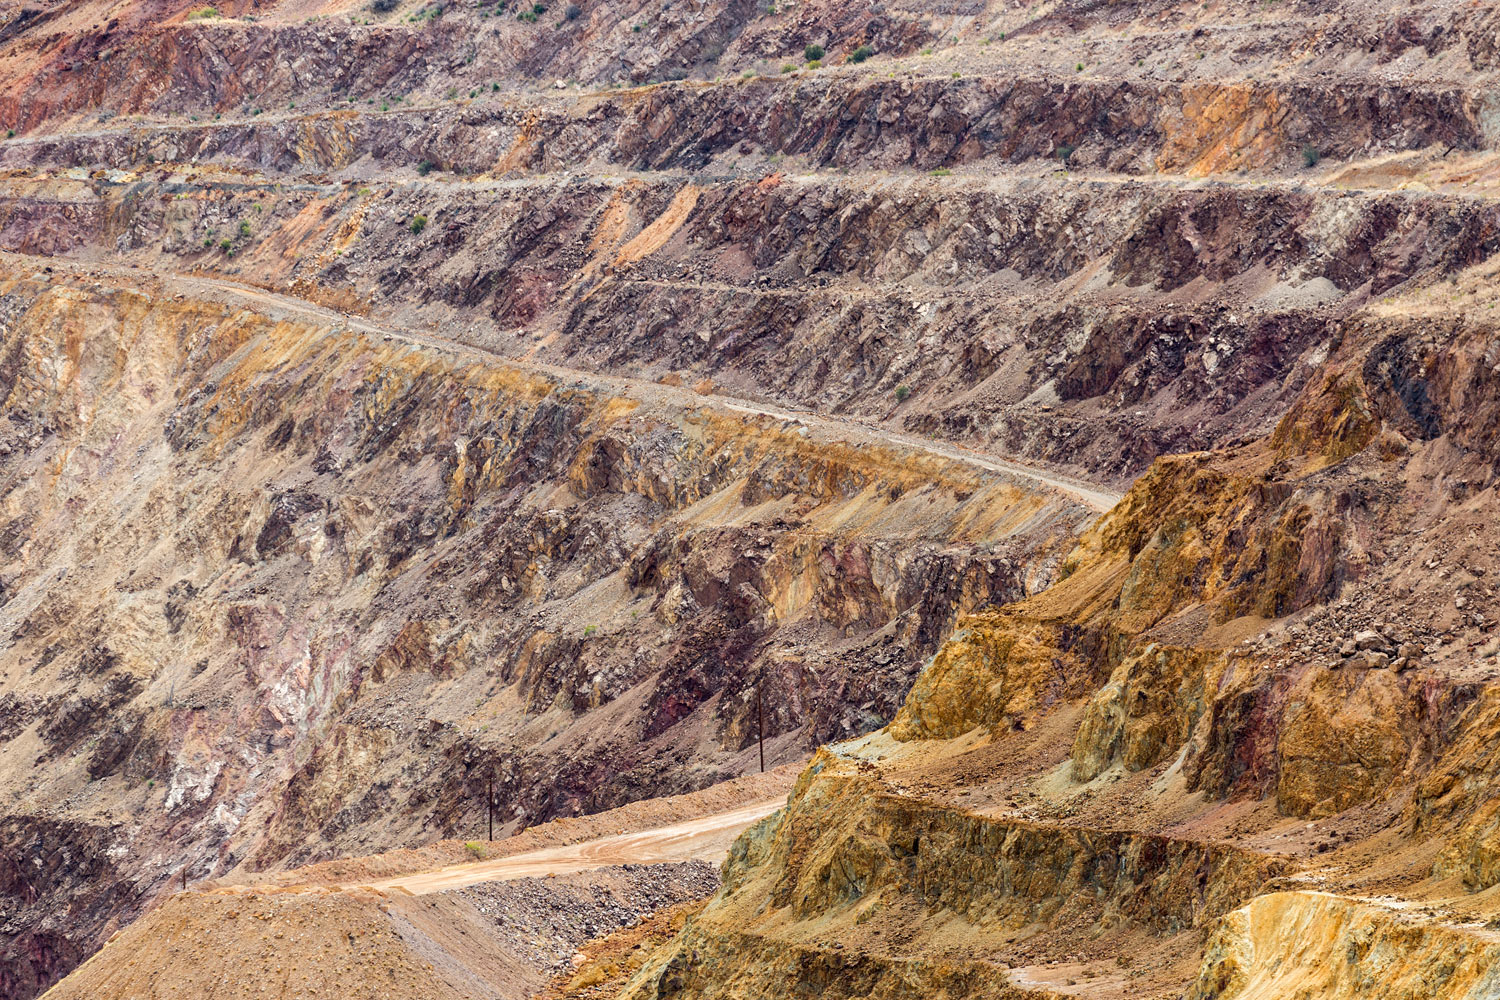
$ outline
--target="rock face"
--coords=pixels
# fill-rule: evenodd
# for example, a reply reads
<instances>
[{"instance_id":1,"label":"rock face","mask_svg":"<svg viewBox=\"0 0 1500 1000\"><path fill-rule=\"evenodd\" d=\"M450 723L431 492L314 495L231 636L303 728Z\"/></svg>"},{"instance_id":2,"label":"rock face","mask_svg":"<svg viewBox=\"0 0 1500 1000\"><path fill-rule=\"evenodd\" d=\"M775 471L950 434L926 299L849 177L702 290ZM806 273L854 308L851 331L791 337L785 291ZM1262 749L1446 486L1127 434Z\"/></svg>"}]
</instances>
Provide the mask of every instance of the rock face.
<instances>
[{"instance_id":1,"label":"rock face","mask_svg":"<svg viewBox=\"0 0 1500 1000\"><path fill-rule=\"evenodd\" d=\"M1495 12L1481 5L1050 4L618 3L104 4L86 0L0 11L0 353L0 996L31 998L61 980L118 930L153 948L138 914L187 934L165 980L106 949L58 995L188 990L213 937L246 969L277 951L229 890L169 897L170 886L477 836L492 813L503 834L756 772L816 753L786 808L737 843L716 897L663 948L596 976L635 996L1487 996L1500 865L1496 691L1500 357L1496 357ZM380 982L350 953L331 966L296 957L312 995L464 996L520 952L560 956L619 914L584 900L519 944L457 903L433 911L331 886L255 900L330 947L363 934L391 959ZM473 934L484 969L451 959Z\"/></svg>"}]
</instances>

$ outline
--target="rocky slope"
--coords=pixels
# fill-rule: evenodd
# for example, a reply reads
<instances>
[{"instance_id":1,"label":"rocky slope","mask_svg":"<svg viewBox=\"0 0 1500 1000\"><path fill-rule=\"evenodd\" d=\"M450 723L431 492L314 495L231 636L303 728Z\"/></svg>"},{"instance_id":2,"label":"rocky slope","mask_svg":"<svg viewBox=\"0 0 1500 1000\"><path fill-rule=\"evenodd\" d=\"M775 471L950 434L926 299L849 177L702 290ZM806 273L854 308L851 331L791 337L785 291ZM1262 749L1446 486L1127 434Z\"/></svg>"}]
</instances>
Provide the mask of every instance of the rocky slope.
<instances>
[{"instance_id":1,"label":"rocky slope","mask_svg":"<svg viewBox=\"0 0 1500 1000\"><path fill-rule=\"evenodd\" d=\"M175 879L266 879L295 865L476 835L493 785L501 832L701 787L756 769L762 719L772 766L824 745L782 814L749 832L726 863L723 889L660 950L587 981L639 995L1309 996L1486 996L1500 852L1496 781L1495 295L1494 11L1481 3L1032 3L417 3L99 4L89 0L0 10L0 202L0 995L35 996L146 910L197 927L193 900L163 901ZM158 980L107 968L108 951L66 990L136 995ZM389 996L440 991L415 957ZM380 896L317 902L387 924ZM354 964L309 990L350 989Z\"/></svg>"}]
</instances>

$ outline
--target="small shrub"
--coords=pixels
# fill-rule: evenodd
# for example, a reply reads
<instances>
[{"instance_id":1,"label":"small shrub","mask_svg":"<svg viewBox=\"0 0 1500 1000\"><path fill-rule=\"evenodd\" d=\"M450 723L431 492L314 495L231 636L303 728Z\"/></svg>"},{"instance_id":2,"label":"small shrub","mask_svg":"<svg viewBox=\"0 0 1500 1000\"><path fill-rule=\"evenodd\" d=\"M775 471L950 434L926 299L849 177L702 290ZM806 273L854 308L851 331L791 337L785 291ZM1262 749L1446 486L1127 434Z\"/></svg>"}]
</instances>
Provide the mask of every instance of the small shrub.
<instances>
[{"instance_id":1,"label":"small shrub","mask_svg":"<svg viewBox=\"0 0 1500 1000\"><path fill-rule=\"evenodd\" d=\"M412 234L420 234L426 227L428 220L425 215L418 214L412 218L409 228Z\"/></svg>"},{"instance_id":2,"label":"small shrub","mask_svg":"<svg viewBox=\"0 0 1500 1000\"><path fill-rule=\"evenodd\" d=\"M219 244L221 249L227 253L232 251L232 243L230 239L224 237Z\"/></svg>"},{"instance_id":3,"label":"small shrub","mask_svg":"<svg viewBox=\"0 0 1500 1000\"><path fill-rule=\"evenodd\" d=\"M573 21L581 16L582 10L577 4L569 3L565 9L563 18L567 21Z\"/></svg>"},{"instance_id":4,"label":"small shrub","mask_svg":"<svg viewBox=\"0 0 1500 1000\"><path fill-rule=\"evenodd\" d=\"M793 64L788 63L783 65L781 72L782 74L794 72L797 70L797 66Z\"/></svg>"},{"instance_id":5,"label":"small shrub","mask_svg":"<svg viewBox=\"0 0 1500 1000\"><path fill-rule=\"evenodd\" d=\"M400 0L373 0L371 7L372 11L379 13L387 13L395 9L399 4Z\"/></svg>"},{"instance_id":6,"label":"small shrub","mask_svg":"<svg viewBox=\"0 0 1500 1000\"><path fill-rule=\"evenodd\" d=\"M548 9L545 4L539 2L532 4L532 13L539 16L545 13Z\"/></svg>"},{"instance_id":7,"label":"small shrub","mask_svg":"<svg viewBox=\"0 0 1500 1000\"><path fill-rule=\"evenodd\" d=\"M536 23L538 15L530 10L524 10L517 14L517 19L523 22L530 23Z\"/></svg>"},{"instance_id":8,"label":"small shrub","mask_svg":"<svg viewBox=\"0 0 1500 1000\"><path fill-rule=\"evenodd\" d=\"M477 91L472 89L469 93L469 98L472 99L477 97Z\"/></svg>"},{"instance_id":9,"label":"small shrub","mask_svg":"<svg viewBox=\"0 0 1500 1000\"><path fill-rule=\"evenodd\" d=\"M820 61L823 57L826 51L820 45L813 43L804 47L804 56L807 61Z\"/></svg>"},{"instance_id":10,"label":"small shrub","mask_svg":"<svg viewBox=\"0 0 1500 1000\"><path fill-rule=\"evenodd\" d=\"M903 384L897 387L895 391L895 396L898 402L906 400L911 393L911 389L909 385Z\"/></svg>"},{"instance_id":11,"label":"small shrub","mask_svg":"<svg viewBox=\"0 0 1500 1000\"><path fill-rule=\"evenodd\" d=\"M930 171L930 176L941 177L951 176L952 170L945 168L939 168Z\"/></svg>"},{"instance_id":12,"label":"small shrub","mask_svg":"<svg viewBox=\"0 0 1500 1000\"><path fill-rule=\"evenodd\" d=\"M850 62L858 64L864 62L874 55L874 51L870 45L861 45L852 52L848 58Z\"/></svg>"},{"instance_id":13,"label":"small shrub","mask_svg":"<svg viewBox=\"0 0 1500 1000\"><path fill-rule=\"evenodd\" d=\"M1075 150L1074 146L1069 144L1065 144L1057 147L1056 153L1060 161L1066 166L1069 162Z\"/></svg>"},{"instance_id":14,"label":"small shrub","mask_svg":"<svg viewBox=\"0 0 1500 1000\"><path fill-rule=\"evenodd\" d=\"M598 631L597 626L591 625L586 627L583 634L585 638L593 636Z\"/></svg>"},{"instance_id":15,"label":"small shrub","mask_svg":"<svg viewBox=\"0 0 1500 1000\"><path fill-rule=\"evenodd\" d=\"M1075 65L1075 72L1082 72L1084 69L1084 65L1081 61Z\"/></svg>"},{"instance_id":16,"label":"small shrub","mask_svg":"<svg viewBox=\"0 0 1500 1000\"><path fill-rule=\"evenodd\" d=\"M240 237L245 238L250 236L251 230L250 224L245 220L241 220L238 226L238 230Z\"/></svg>"},{"instance_id":17,"label":"small shrub","mask_svg":"<svg viewBox=\"0 0 1500 1000\"><path fill-rule=\"evenodd\" d=\"M219 10L212 6L207 6L197 9L189 13L188 19L199 19L216 18L220 16Z\"/></svg>"},{"instance_id":18,"label":"small shrub","mask_svg":"<svg viewBox=\"0 0 1500 1000\"><path fill-rule=\"evenodd\" d=\"M1305 167L1311 168L1317 165L1321 158L1321 153L1317 148L1310 144L1304 144L1301 150L1302 159Z\"/></svg>"},{"instance_id":19,"label":"small shrub","mask_svg":"<svg viewBox=\"0 0 1500 1000\"><path fill-rule=\"evenodd\" d=\"M458 93L456 88L450 88L446 93L446 99L452 100L457 98Z\"/></svg>"},{"instance_id":20,"label":"small shrub","mask_svg":"<svg viewBox=\"0 0 1500 1000\"><path fill-rule=\"evenodd\" d=\"M15 135L15 130L12 128L7 130L7 138L13 138Z\"/></svg>"},{"instance_id":21,"label":"small shrub","mask_svg":"<svg viewBox=\"0 0 1500 1000\"><path fill-rule=\"evenodd\" d=\"M638 33L642 31L642 25L638 23L633 25L631 29L633 33Z\"/></svg>"},{"instance_id":22,"label":"small shrub","mask_svg":"<svg viewBox=\"0 0 1500 1000\"><path fill-rule=\"evenodd\" d=\"M204 248L211 248L213 244L213 236L205 236L203 243Z\"/></svg>"},{"instance_id":23,"label":"small shrub","mask_svg":"<svg viewBox=\"0 0 1500 1000\"><path fill-rule=\"evenodd\" d=\"M806 64L807 68L811 70L815 70L820 69L822 64L820 60L813 59Z\"/></svg>"},{"instance_id":24,"label":"small shrub","mask_svg":"<svg viewBox=\"0 0 1500 1000\"><path fill-rule=\"evenodd\" d=\"M498 82L494 82L491 86L491 91L498 93L500 89Z\"/></svg>"},{"instance_id":25,"label":"small shrub","mask_svg":"<svg viewBox=\"0 0 1500 1000\"><path fill-rule=\"evenodd\" d=\"M475 841L469 841L465 843L465 850L476 860L483 860L487 855L487 847L482 843Z\"/></svg>"}]
</instances>

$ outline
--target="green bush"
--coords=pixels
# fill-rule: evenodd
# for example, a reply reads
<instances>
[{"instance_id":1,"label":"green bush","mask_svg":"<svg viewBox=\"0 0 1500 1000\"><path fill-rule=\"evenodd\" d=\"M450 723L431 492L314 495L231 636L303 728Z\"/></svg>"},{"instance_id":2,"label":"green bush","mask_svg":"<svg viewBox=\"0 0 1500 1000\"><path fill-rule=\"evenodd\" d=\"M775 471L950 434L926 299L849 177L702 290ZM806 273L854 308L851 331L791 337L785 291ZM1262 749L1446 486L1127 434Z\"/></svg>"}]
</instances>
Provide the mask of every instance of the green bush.
<instances>
[{"instance_id":1,"label":"green bush","mask_svg":"<svg viewBox=\"0 0 1500 1000\"><path fill-rule=\"evenodd\" d=\"M569 3L565 9L564 18L567 21L573 21L581 16L582 10L577 4Z\"/></svg>"},{"instance_id":2,"label":"green bush","mask_svg":"<svg viewBox=\"0 0 1500 1000\"><path fill-rule=\"evenodd\" d=\"M1304 144L1301 151L1301 154L1305 167L1311 168L1317 165L1321 158L1321 154L1319 150L1310 144Z\"/></svg>"},{"instance_id":3,"label":"green bush","mask_svg":"<svg viewBox=\"0 0 1500 1000\"><path fill-rule=\"evenodd\" d=\"M246 238L251 235L251 227L247 220L240 220L238 227L239 237Z\"/></svg>"},{"instance_id":4,"label":"green bush","mask_svg":"<svg viewBox=\"0 0 1500 1000\"><path fill-rule=\"evenodd\" d=\"M418 214L412 218L410 225L410 231L414 234L420 234L426 227L428 220L425 215Z\"/></svg>"},{"instance_id":5,"label":"green bush","mask_svg":"<svg viewBox=\"0 0 1500 1000\"><path fill-rule=\"evenodd\" d=\"M1075 150L1075 146L1068 144L1064 144L1057 147L1056 153L1060 161L1066 166L1069 162Z\"/></svg>"},{"instance_id":6,"label":"green bush","mask_svg":"<svg viewBox=\"0 0 1500 1000\"><path fill-rule=\"evenodd\" d=\"M906 400L911 393L911 389L909 385L903 384L897 387L895 391L895 396L898 402Z\"/></svg>"},{"instance_id":7,"label":"green bush","mask_svg":"<svg viewBox=\"0 0 1500 1000\"><path fill-rule=\"evenodd\" d=\"M232 243L230 239L225 238L220 241L220 248L227 253L232 250Z\"/></svg>"},{"instance_id":8,"label":"green bush","mask_svg":"<svg viewBox=\"0 0 1500 1000\"><path fill-rule=\"evenodd\" d=\"M196 9L188 14L188 19L197 19L216 18L220 16L219 10L212 6L207 6Z\"/></svg>"},{"instance_id":9,"label":"green bush","mask_svg":"<svg viewBox=\"0 0 1500 1000\"><path fill-rule=\"evenodd\" d=\"M824 48L816 43L805 45L804 56L807 61L818 61L822 59L825 53Z\"/></svg>"},{"instance_id":10,"label":"green bush","mask_svg":"<svg viewBox=\"0 0 1500 1000\"><path fill-rule=\"evenodd\" d=\"M851 63L862 63L874 55L874 50L868 45L861 45L852 52L848 58Z\"/></svg>"},{"instance_id":11,"label":"green bush","mask_svg":"<svg viewBox=\"0 0 1500 1000\"><path fill-rule=\"evenodd\" d=\"M781 70L782 74L794 72L799 68L794 64L787 63L783 65Z\"/></svg>"},{"instance_id":12,"label":"green bush","mask_svg":"<svg viewBox=\"0 0 1500 1000\"><path fill-rule=\"evenodd\" d=\"M487 855L487 846L477 841L469 841L465 843L465 850L476 860L483 860Z\"/></svg>"},{"instance_id":13,"label":"green bush","mask_svg":"<svg viewBox=\"0 0 1500 1000\"><path fill-rule=\"evenodd\" d=\"M372 0L371 9L377 13L387 13L395 9L399 4L400 0Z\"/></svg>"}]
</instances>

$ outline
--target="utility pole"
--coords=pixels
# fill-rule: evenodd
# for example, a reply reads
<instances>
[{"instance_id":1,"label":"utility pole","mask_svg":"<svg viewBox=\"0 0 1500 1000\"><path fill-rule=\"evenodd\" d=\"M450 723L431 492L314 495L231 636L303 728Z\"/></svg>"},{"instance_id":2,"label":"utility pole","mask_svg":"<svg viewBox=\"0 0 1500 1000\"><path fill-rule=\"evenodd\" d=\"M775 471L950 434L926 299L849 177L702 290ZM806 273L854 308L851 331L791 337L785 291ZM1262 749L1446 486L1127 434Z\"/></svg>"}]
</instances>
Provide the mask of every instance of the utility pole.
<instances>
[{"instance_id":1,"label":"utility pole","mask_svg":"<svg viewBox=\"0 0 1500 1000\"><path fill-rule=\"evenodd\" d=\"M760 770L763 774L765 770L765 762L764 741L765 735L763 705L763 689L765 678L763 671L756 686L758 727L759 733L759 748Z\"/></svg>"},{"instance_id":2,"label":"utility pole","mask_svg":"<svg viewBox=\"0 0 1500 1000\"><path fill-rule=\"evenodd\" d=\"M486 803L487 807L487 841L493 841L493 812L494 806L493 771L491 771L488 778Z\"/></svg>"}]
</instances>

